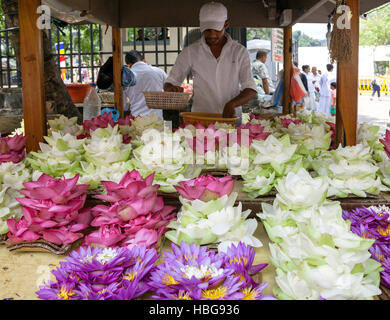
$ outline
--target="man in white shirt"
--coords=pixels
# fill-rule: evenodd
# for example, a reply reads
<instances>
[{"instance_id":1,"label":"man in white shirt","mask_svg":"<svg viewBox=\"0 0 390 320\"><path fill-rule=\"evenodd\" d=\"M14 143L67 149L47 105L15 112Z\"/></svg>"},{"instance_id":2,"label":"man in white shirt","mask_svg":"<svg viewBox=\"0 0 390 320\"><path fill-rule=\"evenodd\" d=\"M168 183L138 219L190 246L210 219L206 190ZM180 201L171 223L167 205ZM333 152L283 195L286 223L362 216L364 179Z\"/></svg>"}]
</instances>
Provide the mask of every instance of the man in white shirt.
<instances>
[{"instance_id":1,"label":"man in white shirt","mask_svg":"<svg viewBox=\"0 0 390 320\"><path fill-rule=\"evenodd\" d=\"M315 98L315 87L313 81L313 75L310 71L310 66L306 65L302 66L303 73L304 73L307 79L308 91L307 97L305 99L305 107L307 110L311 110L315 111L317 108Z\"/></svg>"},{"instance_id":2,"label":"man in white shirt","mask_svg":"<svg viewBox=\"0 0 390 320\"><path fill-rule=\"evenodd\" d=\"M170 92L179 92L184 91L180 86L187 75L191 72L193 76L194 92L192 112L208 112L219 113L226 117L241 116L241 106L257 96L256 84L252 74L249 55L245 47L233 40L225 31L229 24L226 7L220 3L212 2L204 4L200 10L200 30L203 34L201 39L186 48L181 52L164 85L164 90Z\"/></svg>"},{"instance_id":3,"label":"man in white shirt","mask_svg":"<svg viewBox=\"0 0 390 320\"><path fill-rule=\"evenodd\" d=\"M145 98L143 92L146 91L163 91L164 81L166 80L167 76L165 72L159 68L151 66L144 62L144 59L138 51L133 50L126 54L125 60L127 65L129 66L135 75L136 79L136 85L125 89L124 91L125 105L124 111L131 111L131 113L134 117L148 115L152 113L156 113L161 121L163 119L162 110L158 109L149 109L146 104Z\"/></svg>"},{"instance_id":4,"label":"man in white shirt","mask_svg":"<svg viewBox=\"0 0 390 320\"><path fill-rule=\"evenodd\" d=\"M334 80L333 72L334 68L333 65L329 64L327 66L327 71L329 72L325 72L321 77L319 85L320 85L320 95L319 106L318 111L321 112L325 113L327 116L331 116L331 94L330 83L335 81Z\"/></svg>"}]
</instances>

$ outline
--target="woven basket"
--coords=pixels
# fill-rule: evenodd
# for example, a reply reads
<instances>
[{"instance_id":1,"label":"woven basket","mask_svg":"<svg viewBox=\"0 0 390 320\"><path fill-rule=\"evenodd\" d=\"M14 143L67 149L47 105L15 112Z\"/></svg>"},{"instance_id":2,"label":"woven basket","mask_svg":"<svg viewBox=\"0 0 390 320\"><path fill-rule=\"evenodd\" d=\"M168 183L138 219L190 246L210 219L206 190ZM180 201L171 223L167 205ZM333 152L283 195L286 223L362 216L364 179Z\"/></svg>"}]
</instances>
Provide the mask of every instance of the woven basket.
<instances>
[{"instance_id":1,"label":"woven basket","mask_svg":"<svg viewBox=\"0 0 390 320\"><path fill-rule=\"evenodd\" d=\"M235 122L240 118L234 117L236 118L223 118L221 114L213 113L209 113L187 112L183 112L179 115L183 118L185 124L186 123L193 123L197 122L202 124L203 126L207 127L211 124L213 124L217 122L222 123L230 124L231 125L235 125Z\"/></svg>"},{"instance_id":2,"label":"woven basket","mask_svg":"<svg viewBox=\"0 0 390 320\"><path fill-rule=\"evenodd\" d=\"M148 108L154 109L173 110L184 110L186 107L192 95L191 93L173 92L143 92Z\"/></svg>"}]
</instances>

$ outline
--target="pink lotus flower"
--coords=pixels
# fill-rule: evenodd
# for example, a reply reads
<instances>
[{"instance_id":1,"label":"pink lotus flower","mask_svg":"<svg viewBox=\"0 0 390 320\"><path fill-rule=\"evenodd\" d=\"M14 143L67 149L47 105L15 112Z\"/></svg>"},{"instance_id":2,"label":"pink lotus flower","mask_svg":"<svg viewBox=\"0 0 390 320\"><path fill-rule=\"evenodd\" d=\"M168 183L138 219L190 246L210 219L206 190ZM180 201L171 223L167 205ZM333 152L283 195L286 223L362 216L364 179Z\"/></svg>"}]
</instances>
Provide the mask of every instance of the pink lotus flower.
<instances>
[{"instance_id":1,"label":"pink lotus flower","mask_svg":"<svg viewBox=\"0 0 390 320\"><path fill-rule=\"evenodd\" d=\"M130 250L135 246L145 246L146 248L150 248L154 247L157 243L159 238L158 232L154 230L142 228L135 234L133 238L124 242L124 246L127 246Z\"/></svg>"},{"instance_id":2,"label":"pink lotus flower","mask_svg":"<svg viewBox=\"0 0 390 320\"><path fill-rule=\"evenodd\" d=\"M199 123L195 123L191 125L193 125L196 129L196 135L191 139L187 138L186 140L191 149L197 153L203 155L209 151L215 152L217 150L222 149L227 146L228 134L225 130L219 130L215 128L214 124L212 124L207 128ZM190 124L188 124L183 127L186 127Z\"/></svg>"},{"instance_id":3,"label":"pink lotus flower","mask_svg":"<svg viewBox=\"0 0 390 320\"><path fill-rule=\"evenodd\" d=\"M385 139L380 139L380 141L384 146L386 152L389 158L390 158L390 130L386 130Z\"/></svg>"},{"instance_id":4,"label":"pink lotus flower","mask_svg":"<svg viewBox=\"0 0 390 320\"><path fill-rule=\"evenodd\" d=\"M112 117L110 113L105 113L103 114L90 120L86 120L83 122L83 126L86 136L90 136L90 132L95 130L99 128L107 128L109 124L111 127L115 127L115 122Z\"/></svg>"},{"instance_id":5,"label":"pink lotus flower","mask_svg":"<svg viewBox=\"0 0 390 320\"><path fill-rule=\"evenodd\" d=\"M115 123L121 126L130 126L132 125L131 120L134 120L135 119L134 116L130 115L126 116L128 117L118 119L118 121L119 122Z\"/></svg>"},{"instance_id":6,"label":"pink lotus flower","mask_svg":"<svg viewBox=\"0 0 390 320\"><path fill-rule=\"evenodd\" d=\"M0 163L9 162L18 163L24 159L25 155L25 144L27 140L28 136L18 135L13 136L15 137L6 137L0 138Z\"/></svg>"},{"instance_id":7,"label":"pink lotus flower","mask_svg":"<svg viewBox=\"0 0 390 320\"><path fill-rule=\"evenodd\" d=\"M50 200L54 203L58 204L62 204L66 203L70 200L80 197L80 195L85 194L89 187L89 185L76 185L79 178L79 173L74 178L70 179L56 179L43 173L37 181L32 181L23 183L25 189L18 191L24 195L28 198L36 200Z\"/></svg>"},{"instance_id":8,"label":"pink lotus flower","mask_svg":"<svg viewBox=\"0 0 390 320\"><path fill-rule=\"evenodd\" d=\"M291 123L296 124L294 125L303 124L303 122L302 121L298 119L296 120L285 118L280 118L281 121L283 126L285 127L283 128L288 128Z\"/></svg>"},{"instance_id":9,"label":"pink lotus flower","mask_svg":"<svg viewBox=\"0 0 390 320\"><path fill-rule=\"evenodd\" d=\"M86 192L89 185L76 185L78 180L78 176L72 179L56 179L44 174L36 181L26 182L24 185L26 189L19 191L27 197L15 199L22 204L23 216L16 224L12 218L6 222L10 227L9 237L13 242L30 241L34 241L42 238L57 245L72 243L84 235L78 232L85 229L89 226L92 219L90 208L83 208L86 200Z\"/></svg>"},{"instance_id":10,"label":"pink lotus flower","mask_svg":"<svg viewBox=\"0 0 390 320\"><path fill-rule=\"evenodd\" d=\"M264 132L264 127L260 124L254 124L248 123L245 125L240 125L242 126L236 128L237 130L237 135L235 136L233 135L229 136L229 145L231 146L235 144L236 143L240 145L241 146L243 145L248 147L252 144L253 140L266 140L271 133L272 132Z\"/></svg>"},{"instance_id":11,"label":"pink lotus flower","mask_svg":"<svg viewBox=\"0 0 390 320\"><path fill-rule=\"evenodd\" d=\"M262 115L258 115L252 114L250 116L250 120L266 120L262 117L260 116Z\"/></svg>"},{"instance_id":12,"label":"pink lotus flower","mask_svg":"<svg viewBox=\"0 0 390 320\"><path fill-rule=\"evenodd\" d=\"M122 232L120 226L116 224L108 224L101 227L97 230L87 235L84 240L83 245L88 245L95 244L101 245L107 247L115 246L126 237Z\"/></svg>"},{"instance_id":13,"label":"pink lotus flower","mask_svg":"<svg viewBox=\"0 0 390 320\"><path fill-rule=\"evenodd\" d=\"M153 185L154 173L143 180L141 176L138 171L134 170L131 173L127 171L118 184L108 181L101 181L106 190L107 195L99 195L95 196L95 198L112 203L114 203L123 200L129 200L133 199L137 196L143 198L148 196L149 194L158 192L159 185Z\"/></svg>"},{"instance_id":14,"label":"pink lotus flower","mask_svg":"<svg viewBox=\"0 0 390 320\"><path fill-rule=\"evenodd\" d=\"M193 200L198 199L205 202L217 199L225 195L230 195L233 190L234 186L234 181L232 176L228 176L220 178L217 178L210 175L204 175L192 180L183 182L179 182L179 186L175 186L176 190L180 193L180 195L189 200Z\"/></svg>"}]
</instances>

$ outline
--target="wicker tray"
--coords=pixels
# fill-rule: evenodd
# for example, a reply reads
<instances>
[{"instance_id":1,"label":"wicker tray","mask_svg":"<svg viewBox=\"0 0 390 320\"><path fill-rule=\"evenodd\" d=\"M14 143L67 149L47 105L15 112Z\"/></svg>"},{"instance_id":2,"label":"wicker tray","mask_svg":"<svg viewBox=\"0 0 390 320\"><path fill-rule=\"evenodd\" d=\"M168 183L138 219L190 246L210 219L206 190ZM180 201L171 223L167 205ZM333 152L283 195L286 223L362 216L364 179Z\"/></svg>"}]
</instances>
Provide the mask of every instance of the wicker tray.
<instances>
[{"instance_id":1,"label":"wicker tray","mask_svg":"<svg viewBox=\"0 0 390 320\"><path fill-rule=\"evenodd\" d=\"M177 92L153 92L143 92L146 101L146 105L151 109L174 110L184 110L193 94L189 93Z\"/></svg>"}]
</instances>

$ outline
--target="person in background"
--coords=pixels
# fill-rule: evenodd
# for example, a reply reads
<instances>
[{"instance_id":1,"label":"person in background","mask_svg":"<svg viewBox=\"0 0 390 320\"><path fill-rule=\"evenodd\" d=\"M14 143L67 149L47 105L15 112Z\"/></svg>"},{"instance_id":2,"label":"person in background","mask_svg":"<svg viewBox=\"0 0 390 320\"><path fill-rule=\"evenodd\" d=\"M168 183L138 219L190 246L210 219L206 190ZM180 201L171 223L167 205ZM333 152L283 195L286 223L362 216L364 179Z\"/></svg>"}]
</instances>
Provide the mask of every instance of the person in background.
<instances>
[{"instance_id":1,"label":"person in background","mask_svg":"<svg viewBox=\"0 0 390 320\"><path fill-rule=\"evenodd\" d=\"M224 118L241 117L242 110L241 106L257 96L257 87L252 74L249 53L245 47L232 39L225 31L230 26L227 9L221 2L208 2L201 7L199 16L202 38L184 49L179 55L164 85L164 90L168 92L183 92L181 85L186 76L191 72L193 76L194 94L193 99L192 112L209 112L221 114Z\"/></svg>"},{"instance_id":2,"label":"person in background","mask_svg":"<svg viewBox=\"0 0 390 320\"><path fill-rule=\"evenodd\" d=\"M318 107L319 95L320 88L319 84L321 77L317 70L317 67L314 66L313 65L311 75L312 73L312 82L315 89L314 93L315 95L315 111Z\"/></svg>"},{"instance_id":3,"label":"person in background","mask_svg":"<svg viewBox=\"0 0 390 320\"><path fill-rule=\"evenodd\" d=\"M310 71L310 66L306 65L302 66L303 73L306 77L307 81L307 90L308 94L305 100L306 100L305 104L307 109L310 110L314 110L314 112L317 108L316 105L315 88L313 79L313 75Z\"/></svg>"},{"instance_id":4,"label":"person in background","mask_svg":"<svg viewBox=\"0 0 390 320\"><path fill-rule=\"evenodd\" d=\"M374 79L371 84L372 84L373 91L372 95L370 99L372 101L375 94L377 92L379 102L380 100L381 102L380 93L382 84L382 80L379 74L376 74L375 78L374 76Z\"/></svg>"},{"instance_id":5,"label":"person in background","mask_svg":"<svg viewBox=\"0 0 390 320\"><path fill-rule=\"evenodd\" d=\"M332 82L334 82L329 80L329 74L333 72L334 68L332 64L327 64L327 71L329 72L325 72L321 77L320 82L320 94L319 107L318 111L324 113L328 116L330 116L331 97L330 84Z\"/></svg>"},{"instance_id":6,"label":"person in background","mask_svg":"<svg viewBox=\"0 0 390 320\"><path fill-rule=\"evenodd\" d=\"M321 77L322 75L322 71L320 70L318 70L318 73Z\"/></svg>"},{"instance_id":7,"label":"person in background","mask_svg":"<svg viewBox=\"0 0 390 320\"><path fill-rule=\"evenodd\" d=\"M334 116L336 115L336 111L337 95L337 84L336 82L332 82L330 86L331 90L331 115Z\"/></svg>"},{"instance_id":8,"label":"person in background","mask_svg":"<svg viewBox=\"0 0 390 320\"><path fill-rule=\"evenodd\" d=\"M139 29L137 32L137 36L136 41L149 41L150 39L146 36L144 36L144 32L143 29Z\"/></svg>"},{"instance_id":9,"label":"person in background","mask_svg":"<svg viewBox=\"0 0 390 320\"><path fill-rule=\"evenodd\" d=\"M262 81L262 87L265 93L265 94L269 95L273 93L274 91L275 90L267 68L265 64L265 63L267 59L267 52L265 51L259 50L256 55L256 60L253 62L252 67L252 72L254 77L261 81Z\"/></svg>"},{"instance_id":10,"label":"person in background","mask_svg":"<svg viewBox=\"0 0 390 320\"><path fill-rule=\"evenodd\" d=\"M124 91L125 107L124 109L128 114L129 110L134 117L148 115L152 113L156 113L161 121L163 119L162 110L156 109L149 109L146 104L145 97L143 93L145 91L163 91L164 82L167 77L166 73L161 69L148 65L145 61L144 57L137 50L132 50L126 54L125 59L126 65L132 70L135 75L136 81L136 85L128 88Z\"/></svg>"}]
</instances>

